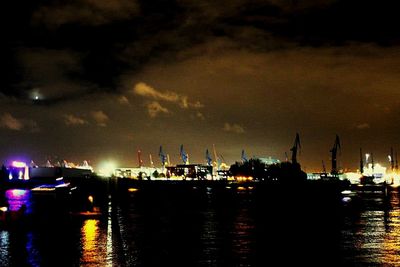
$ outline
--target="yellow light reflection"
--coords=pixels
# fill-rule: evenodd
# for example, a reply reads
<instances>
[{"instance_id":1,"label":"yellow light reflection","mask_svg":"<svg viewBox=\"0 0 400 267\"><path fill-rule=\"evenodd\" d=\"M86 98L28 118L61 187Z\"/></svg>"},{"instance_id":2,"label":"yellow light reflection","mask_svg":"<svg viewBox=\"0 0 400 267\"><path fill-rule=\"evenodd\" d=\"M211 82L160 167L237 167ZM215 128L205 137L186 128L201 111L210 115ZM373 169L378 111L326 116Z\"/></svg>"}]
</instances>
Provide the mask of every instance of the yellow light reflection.
<instances>
[{"instance_id":1,"label":"yellow light reflection","mask_svg":"<svg viewBox=\"0 0 400 267\"><path fill-rule=\"evenodd\" d=\"M386 214L385 222L386 226L386 232L382 248L382 262L391 266L396 266L400 261L400 221L399 196L396 194L391 194L391 205L396 208L392 209L394 210L389 210Z\"/></svg>"},{"instance_id":2,"label":"yellow light reflection","mask_svg":"<svg viewBox=\"0 0 400 267\"><path fill-rule=\"evenodd\" d=\"M81 230L82 242L82 261L85 262L92 262L96 261L97 251L97 242L99 231L99 226L98 228L99 220L90 219L85 221L83 226Z\"/></svg>"},{"instance_id":3,"label":"yellow light reflection","mask_svg":"<svg viewBox=\"0 0 400 267\"><path fill-rule=\"evenodd\" d=\"M243 182L252 181L253 179L254 178L250 176L246 177L248 176L239 176L235 177L237 182Z\"/></svg>"}]
</instances>

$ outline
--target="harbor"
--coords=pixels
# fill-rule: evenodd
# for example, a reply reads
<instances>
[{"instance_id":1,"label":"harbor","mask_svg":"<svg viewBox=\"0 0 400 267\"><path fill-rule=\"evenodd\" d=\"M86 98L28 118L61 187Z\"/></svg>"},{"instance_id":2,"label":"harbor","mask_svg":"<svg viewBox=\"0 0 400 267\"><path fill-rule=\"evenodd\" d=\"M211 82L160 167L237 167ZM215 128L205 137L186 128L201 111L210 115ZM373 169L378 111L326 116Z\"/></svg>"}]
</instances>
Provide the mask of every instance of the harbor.
<instances>
[{"instance_id":1,"label":"harbor","mask_svg":"<svg viewBox=\"0 0 400 267\"><path fill-rule=\"evenodd\" d=\"M400 1L354 0L309 1L245 0L226 1L164 0L160 1L128 0L15 1L3 3L5 27L2 31L0 107L0 267L258 267L272 266L343 267L400 267L400 169L399 164L400 56L399 19Z\"/></svg>"},{"instance_id":2,"label":"harbor","mask_svg":"<svg viewBox=\"0 0 400 267\"><path fill-rule=\"evenodd\" d=\"M340 144L337 136L332 151L332 171L309 175L301 169L299 158L300 140L297 133L290 159L282 162L270 157L264 159L248 158L243 150L239 161L227 167L218 162L218 156L213 157L206 151L205 163L190 163L182 145L180 149L181 164L171 165L160 146L160 167L145 165L139 150L137 154L137 166L128 168L110 165L97 171L85 162L80 165L68 163L54 164L48 161L42 166L31 163L12 160L8 166L3 165L1 176L0 205L0 263L5 266L156 266L172 265L185 266L230 266L234 265L259 266L270 264L305 264L309 266L368 266L400 261L396 238L400 227L397 217L400 209L400 190L394 182L394 172L379 176L370 163L360 160L360 167L365 168L362 173L343 173L337 163L337 155ZM334 259L327 264L326 257ZM20 250L26 251L21 256Z\"/></svg>"}]
</instances>

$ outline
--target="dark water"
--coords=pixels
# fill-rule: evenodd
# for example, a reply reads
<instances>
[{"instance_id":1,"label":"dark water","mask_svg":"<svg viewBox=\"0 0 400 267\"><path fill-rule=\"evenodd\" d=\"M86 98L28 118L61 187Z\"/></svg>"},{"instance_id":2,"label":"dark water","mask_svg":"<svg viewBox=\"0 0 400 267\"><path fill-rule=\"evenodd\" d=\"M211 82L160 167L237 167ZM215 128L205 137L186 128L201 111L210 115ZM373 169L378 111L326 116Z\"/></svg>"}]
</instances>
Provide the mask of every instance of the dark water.
<instances>
[{"instance_id":1,"label":"dark water","mask_svg":"<svg viewBox=\"0 0 400 267\"><path fill-rule=\"evenodd\" d=\"M50 199L34 199L30 192L15 192L10 195L10 207L16 209L25 203L28 212L33 214L25 224L0 230L0 266L289 266L400 266L400 211L399 194L392 191L386 199L381 192L360 193L348 203L338 196L320 194L305 197L300 194L282 190L278 192L258 192L254 190L229 190L217 192L210 188L181 191L162 190L150 191L143 190L119 195L110 202L105 216L97 218L81 218L43 212L43 205L57 205ZM40 208L42 212L34 211Z\"/></svg>"}]
</instances>

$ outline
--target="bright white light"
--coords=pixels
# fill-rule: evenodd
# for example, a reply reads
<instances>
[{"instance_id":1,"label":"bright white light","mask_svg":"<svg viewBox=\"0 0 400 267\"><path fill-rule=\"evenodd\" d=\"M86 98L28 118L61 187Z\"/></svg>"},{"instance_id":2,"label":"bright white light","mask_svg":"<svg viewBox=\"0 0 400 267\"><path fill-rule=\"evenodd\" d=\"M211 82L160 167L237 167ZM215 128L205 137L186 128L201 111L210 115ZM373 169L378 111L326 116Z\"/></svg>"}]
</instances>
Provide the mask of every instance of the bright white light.
<instances>
[{"instance_id":1,"label":"bright white light","mask_svg":"<svg viewBox=\"0 0 400 267\"><path fill-rule=\"evenodd\" d=\"M38 88L33 88L35 89L31 90L29 97L32 100L36 101L41 99L42 98L42 94L40 93L40 89Z\"/></svg>"},{"instance_id":2,"label":"bright white light","mask_svg":"<svg viewBox=\"0 0 400 267\"><path fill-rule=\"evenodd\" d=\"M99 168L98 173L101 175L105 176L109 176L113 175L116 168L116 164L114 162L110 161L106 162L103 162L103 163L99 165Z\"/></svg>"},{"instance_id":3,"label":"bright white light","mask_svg":"<svg viewBox=\"0 0 400 267\"><path fill-rule=\"evenodd\" d=\"M378 163L376 163L373 167L372 163L369 163L365 169L364 167L364 173L362 173L366 176L374 176L374 182L375 182L379 183L384 181L384 176L386 173L386 167L384 167Z\"/></svg>"}]
</instances>

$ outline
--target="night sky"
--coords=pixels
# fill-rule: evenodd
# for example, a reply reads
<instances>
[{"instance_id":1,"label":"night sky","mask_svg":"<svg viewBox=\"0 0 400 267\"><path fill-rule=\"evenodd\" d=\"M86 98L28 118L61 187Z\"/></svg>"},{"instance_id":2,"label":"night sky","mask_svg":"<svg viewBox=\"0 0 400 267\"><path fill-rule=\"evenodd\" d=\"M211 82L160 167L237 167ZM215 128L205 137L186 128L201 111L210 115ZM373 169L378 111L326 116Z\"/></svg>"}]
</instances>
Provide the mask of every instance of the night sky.
<instances>
[{"instance_id":1,"label":"night sky","mask_svg":"<svg viewBox=\"0 0 400 267\"><path fill-rule=\"evenodd\" d=\"M88 159L94 166L103 160L112 159L124 166L137 166L136 152L140 147L144 161L148 165L148 154L152 153L155 164L159 166L158 149L161 144L173 163L179 163L179 145L184 144L192 162L205 162L205 150L215 144L218 154L222 154L228 164L240 159L241 150L245 149L247 156L270 156L284 160L298 131L302 142L302 149L299 160L306 171L321 170L321 160L329 161L329 153L337 133L342 140L341 167L355 170L358 166L359 148L374 153L376 160L388 165L387 158L391 146L400 151L399 133L400 97L400 30L399 1L345 0L341 1L293 0L247 1L243 0L163 1L140 1L118 0L24 1L16 0L3 3L2 13L3 21L1 57L2 80L0 90L0 157L2 161L19 155L43 164L47 158L66 159L77 163Z\"/></svg>"}]
</instances>

